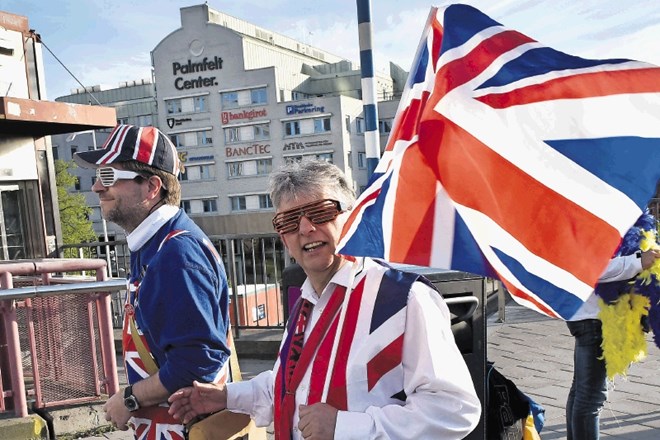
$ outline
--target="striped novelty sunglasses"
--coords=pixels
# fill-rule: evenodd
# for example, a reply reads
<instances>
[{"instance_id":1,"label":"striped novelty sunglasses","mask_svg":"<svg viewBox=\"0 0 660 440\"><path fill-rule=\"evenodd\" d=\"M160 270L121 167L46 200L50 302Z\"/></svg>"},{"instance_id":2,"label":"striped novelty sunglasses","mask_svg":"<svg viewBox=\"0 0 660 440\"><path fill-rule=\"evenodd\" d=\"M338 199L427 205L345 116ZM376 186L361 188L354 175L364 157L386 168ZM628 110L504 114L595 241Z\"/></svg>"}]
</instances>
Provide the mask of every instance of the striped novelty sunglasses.
<instances>
[{"instance_id":1,"label":"striped novelty sunglasses","mask_svg":"<svg viewBox=\"0 0 660 440\"><path fill-rule=\"evenodd\" d=\"M315 225L323 224L332 221L342 212L346 211L347 207L342 203L336 200L328 199L321 200L299 206L292 209L281 212L274 216L272 223L276 231L281 234L287 234L297 231L299 227L301 218L304 216Z\"/></svg>"},{"instance_id":2,"label":"striped novelty sunglasses","mask_svg":"<svg viewBox=\"0 0 660 440\"><path fill-rule=\"evenodd\" d=\"M101 167L96 169L96 175L99 180L104 187L110 187L114 185L117 180L131 180L139 177L143 179L143 176L133 171L119 170L112 167Z\"/></svg>"}]
</instances>

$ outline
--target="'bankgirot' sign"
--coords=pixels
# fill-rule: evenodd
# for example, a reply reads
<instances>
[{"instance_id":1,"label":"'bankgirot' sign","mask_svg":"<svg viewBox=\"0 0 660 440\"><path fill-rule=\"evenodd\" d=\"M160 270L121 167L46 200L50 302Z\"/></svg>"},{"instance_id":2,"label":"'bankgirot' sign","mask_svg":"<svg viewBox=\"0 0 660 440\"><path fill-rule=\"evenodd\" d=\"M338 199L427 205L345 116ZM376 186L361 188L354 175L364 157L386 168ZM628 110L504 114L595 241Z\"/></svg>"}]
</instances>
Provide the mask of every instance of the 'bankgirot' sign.
<instances>
[{"instance_id":1,"label":"'bankgirot' sign","mask_svg":"<svg viewBox=\"0 0 660 440\"><path fill-rule=\"evenodd\" d=\"M235 112L225 111L221 113L221 120L223 125L233 122L241 122L246 120L250 121L255 118L261 118L267 116L267 111L265 107L261 109L257 109L237 111Z\"/></svg>"}]
</instances>

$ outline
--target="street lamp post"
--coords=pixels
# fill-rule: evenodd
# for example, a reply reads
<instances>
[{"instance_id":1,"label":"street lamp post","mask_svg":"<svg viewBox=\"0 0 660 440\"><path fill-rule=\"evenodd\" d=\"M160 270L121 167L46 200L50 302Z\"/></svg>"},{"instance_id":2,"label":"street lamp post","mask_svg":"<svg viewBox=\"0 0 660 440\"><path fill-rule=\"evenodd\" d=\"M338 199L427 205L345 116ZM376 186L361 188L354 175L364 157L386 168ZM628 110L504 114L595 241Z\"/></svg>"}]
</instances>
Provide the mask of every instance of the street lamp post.
<instances>
[{"instance_id":1,"label":"street lamp post","mask_svg":"<svg viewBox=\"0 0 660 440\"><path fill-rule=\"evenodd\" d=\"M101 212L102 229L103 233L103 238L105 243L105 254L107 266L107 274L109 278L112 278L112 271L110 253L110 249L107 228L107 223ZM66 138L67 142L73 141L78 134L91 134L92 138L93 149L96 150L98 149L96 139L96 132L93 130L86 130L72 133Z\"/></svg>"}]
</instances>

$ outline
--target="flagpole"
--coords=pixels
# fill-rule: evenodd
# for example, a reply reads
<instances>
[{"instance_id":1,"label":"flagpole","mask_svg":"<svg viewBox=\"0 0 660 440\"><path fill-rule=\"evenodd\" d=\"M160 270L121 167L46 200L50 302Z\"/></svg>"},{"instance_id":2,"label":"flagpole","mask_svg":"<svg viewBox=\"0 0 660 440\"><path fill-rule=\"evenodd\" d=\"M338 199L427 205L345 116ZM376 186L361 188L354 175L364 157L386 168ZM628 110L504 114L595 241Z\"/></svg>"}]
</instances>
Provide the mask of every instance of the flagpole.
<instances>
[{"instance_id":1,"label":"flagpole","mask_svg":"<svg viewBox=\"0 0 660 440\"><path fill-rule=\"evenodd\" d=\"M367 163L367 167L369 178L373 175L380 157L380 140L378 126L378 115L376 95L376 85L374 75L374 69L372 45L371 4L371 0L356 0L357 7L361 72L362 100L363 100L363 110L366 129L364 134Z\"/></svg>"}]
</instances>

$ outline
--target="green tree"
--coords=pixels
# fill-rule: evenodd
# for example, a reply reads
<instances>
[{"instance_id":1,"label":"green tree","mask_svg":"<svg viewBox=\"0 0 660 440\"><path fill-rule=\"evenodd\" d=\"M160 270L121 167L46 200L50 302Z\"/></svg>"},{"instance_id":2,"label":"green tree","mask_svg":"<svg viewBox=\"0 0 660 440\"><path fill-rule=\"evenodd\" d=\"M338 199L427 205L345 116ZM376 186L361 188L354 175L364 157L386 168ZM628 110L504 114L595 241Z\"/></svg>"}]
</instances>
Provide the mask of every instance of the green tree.
<instances>
[{"instance_id":1,"label":"green tree","mask_svg":"<svg viewBox=\"0 0 660 440\"><path fill-rule=\"evenodd\" d=\"M93 229L92 222L89 220L92 210L86 203L84 195L79 193L71 193L67 191L75 185L77 177L68 172L78 167L75 163L56 159L55 163L56 179L61 225L64 244L74 244L92 241L97 241L97 237ZM85 249L85 257L89 257L89 249ZM64 255L68 257L76 257L79 255Z\"/></svg>"}]
</instances>

